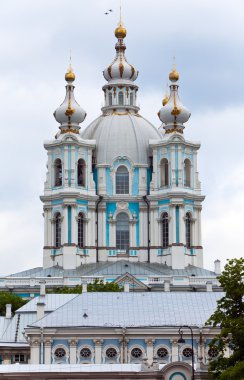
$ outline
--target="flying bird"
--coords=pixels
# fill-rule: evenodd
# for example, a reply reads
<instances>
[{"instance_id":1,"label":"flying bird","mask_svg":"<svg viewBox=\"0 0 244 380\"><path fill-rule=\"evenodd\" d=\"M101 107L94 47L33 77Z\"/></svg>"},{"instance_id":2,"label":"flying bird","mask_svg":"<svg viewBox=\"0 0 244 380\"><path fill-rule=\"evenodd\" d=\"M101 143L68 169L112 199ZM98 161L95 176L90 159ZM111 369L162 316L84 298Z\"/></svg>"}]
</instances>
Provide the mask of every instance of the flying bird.
<instances>
[{"instance_id":1,"label":"flying bird","mask_svg":"<svg viewBox=\"0 0 244 380\"><path fill-rule=\"evenodd\" d=\"M109 9L109 12L113 12L113 10L111 9Z\"/></svg>"},{"instance_id":2,"label":"flying bird","mask_svg":"<svg viewBox=\"0 0 244 380\"><path fill-rule=\"evenodd\" d=\"M103 13L106 15L107 15L110 13L108 12Z\"/></svg>"}]
</instances>

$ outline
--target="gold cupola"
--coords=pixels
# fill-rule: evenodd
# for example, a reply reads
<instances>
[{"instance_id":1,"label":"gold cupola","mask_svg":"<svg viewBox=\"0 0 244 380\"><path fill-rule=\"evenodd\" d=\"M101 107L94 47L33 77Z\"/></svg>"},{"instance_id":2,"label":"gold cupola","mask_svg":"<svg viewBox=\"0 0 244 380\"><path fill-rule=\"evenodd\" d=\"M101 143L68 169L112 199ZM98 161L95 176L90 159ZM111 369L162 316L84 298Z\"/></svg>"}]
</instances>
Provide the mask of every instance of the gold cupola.
<instances>
[{"instance_id":1,"label":"gold cupola","mask_svg":"<svg viewBox=\"0 0 244 380\"><path fill-rule=\"evenodd\" d=\"M73 82L75 79L75 73L73 71L71 64L70 64L65 75L65 80L68 82Z\"/></svg>"},{"instance_id":2,"label":"gold cupola","mask_svg":"<svg viewBox=\"0 0 244 380\"><path fill-rule=\"evenodd\" d=\"M176 69L175 65L174 64L172 70L169 74L169 80L172 82L177 82L179 79L179 74L177 70Z\"/></svg>"},{"instance_id":3,"label":"gold cupola","mask_svg":"<svg viewBox=\"0 0 244 380\"><path fill-rule=\"evenodd\" d=\"M127 34L127 30L126 29L123 25L122 21L120 19L118 26L115 30L114 35L115 33L116 38L121 39L125 38Z\"/></svg>"}]
</instances>

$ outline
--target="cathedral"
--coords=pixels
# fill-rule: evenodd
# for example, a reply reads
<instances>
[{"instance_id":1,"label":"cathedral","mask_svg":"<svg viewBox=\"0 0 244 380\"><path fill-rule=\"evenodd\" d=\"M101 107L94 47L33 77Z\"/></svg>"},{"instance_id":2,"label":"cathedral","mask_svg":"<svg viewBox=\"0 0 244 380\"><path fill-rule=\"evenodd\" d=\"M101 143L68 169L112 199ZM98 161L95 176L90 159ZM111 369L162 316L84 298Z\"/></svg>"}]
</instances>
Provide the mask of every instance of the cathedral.
<instances>
[{"instance_id":1,"label":"cathedral","mask_svg":"<svg viewBox=\"0 0 244 380\"><path fill-rule=\"evenodd\" d=\"M207 379L207 362L218 354L209 348L209 343L218 330L205 327L205 322L215 310L217 301L223 296L217 277L220 273L220 261L216 259L214 272L204 269L201 230L201 213L203 198L197 164L197 155L201 143L187 140L184 136L185 126L191 115L179 98L179 74L175 66L169 74L170 92L164 99L158 114L161 124L158 129L141 115L138 103L137 69L129 63L125 55L127 31L121 21L115 31L116 43L114 60L103 72L105 83L103 87L104 101L100 115L90 125L82 127L87 114L75 99L75 73L70 65L65 75L66 93L64 101L54 112L54 116L59 125L59 130L53 139L44 142L47 153L47 175L41 200L43 204L44 230L43 267L34 268L0 278L0 291L9 290L31 300L12 316L10 305L7 305L6 316L0 318L0 362L5 364L16 363L30 363L34 365L61 365L66 378L76 378L68 365L72 364L77 371L90 372L83 378L92 378L93 365L99 365L100 372L107 372L106 378L147 378L145 374L150 372L149 378L161 378L172 380ZM95 279L117 283L125 290L121 293L87 293L87 284ZM45 288L52 289L65 285L70 287L83 284L83 293L79 295L46 294ZM141 370L142 375L127 375ZM38 367L32 367L33 373L39 371ZM112 373L115 369L119 372L113 377ZM107 366L113 364L113 369Z\"/></svg>"}]
</instances>

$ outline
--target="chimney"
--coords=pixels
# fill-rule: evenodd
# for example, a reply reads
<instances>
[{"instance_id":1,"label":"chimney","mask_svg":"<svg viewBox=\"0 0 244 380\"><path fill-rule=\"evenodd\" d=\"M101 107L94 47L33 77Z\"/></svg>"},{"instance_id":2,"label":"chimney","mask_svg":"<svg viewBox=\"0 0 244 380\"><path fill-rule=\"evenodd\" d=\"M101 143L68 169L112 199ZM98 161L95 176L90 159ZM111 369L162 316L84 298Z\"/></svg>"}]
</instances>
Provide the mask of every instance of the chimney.
<instances>
[{"instance_id":1,"label":"chimney","mask_svg":"<svg viewBox=\"0 0 244 380\"><path fill-rule=\"evenodd\" d=\"M214 270L217 275L220 275L221 273L221 264L220 259L219 261L218 259L214 261Z\"/></svg>"},{"instance_id":2,"label":"chimney","mask_svg":"<svg viewBox=\"0 0 244 380\"><path fill-rule=\"evenodd\" d=\"M86 293L87 291L87 283L85 282L83 282L82 287L82 293Z\"/></svg>"},{"instance_id":3,"label":"chimney","mask_svg":"<svg viewBox=\"0 0 244 380\"><path fill-rule=\"evenodd\" d=\"M206 284L206 291L208 292L212 292L213 290L213 285L211 281L207 281Z\"/></svg>"},{"instance_id":4,"label":"chimney","mask_svg":"<svg viewBox=\"0 0 244 380\"><path fill-rule=\"evenodd\" d=\"M164 283L164 291L166 292L170 292L170 281L169 280L165 280Z\"/></svg>"},{"instance_id":5,"label":"chimney","mask_svg":"<svg viewBox=\"0 0 244 380\"><path fill-rule=\"evenodd\" d=\"M44 280L42 280L39 282L40 286L40 296L44 297L46 294L46 289L45 285L46 281Z\"/></svg>"},{"instance_id":6,"label":"chimney","mask_svg":"<svg viewBox=\"0 0 244 380\"><path fill-rule=\"evenodd\" d=\"M124 283L124 292L129 292L130 291L129 284L130 283Z\"/></svg>"},{"instance_id":7,"label":"chimney","mask_svg":"<svg viewBox=\"0 0 244 380\"><path fill-rule=\"evenodd\" d=\"M37 320L39 320L44 317L45 313L45 303L42 301L38 301L37 304Z\"/></svg>"},{"instance_id":8,"label":"chimney","mask_svg":"<svg viewBox=\"0 0 244 380\"><path fill-rule=\"evenodd\" d=\"M12 312L11 308L12 310L12 305L10 304L6 304L6 312L5 317L6 319L10 319L12 316Z\"/></svg>"}]
</instances>

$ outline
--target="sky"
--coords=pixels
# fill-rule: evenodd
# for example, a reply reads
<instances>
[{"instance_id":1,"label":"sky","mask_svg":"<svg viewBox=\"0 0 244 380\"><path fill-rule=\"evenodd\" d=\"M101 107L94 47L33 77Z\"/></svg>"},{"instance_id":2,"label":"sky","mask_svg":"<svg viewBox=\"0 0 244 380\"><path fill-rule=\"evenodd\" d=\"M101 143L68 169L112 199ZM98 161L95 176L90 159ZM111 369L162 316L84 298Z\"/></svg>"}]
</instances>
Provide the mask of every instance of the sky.
<instances>
[{"instance_id":1,"label":"sky","mask_svg":"<svg viewBox=\"0 0 244 380\"><path fill-rule=\"evenodd\" d=\"M0 29L0 111L1 115L0 130L0 274L7 274L42 265L43 227L42 204L39 197L43 192L47 158L42 141L52 139L58 130L58 125L53 116L54 111L64 99L65 91L64 77L69 61L70 49L72 57L72 65L76 74L76 99L87 112L84 128L99 115L103 98L102 87L105 82L101 72L112 62L115 54L114 47L116 42L114 32L119 16L119 0L1 0L0 14L1 18ZM204 256L204 267L214 269L214 260L220 259L223 267L227 258L239 257L243 254L244 234L244 156L243 152L244 130L244 29L244 0L170 0L122 0L122 16L127 30L126 55L130 63L134 64L139 71L138 76L140 113L157 127L161 125L156 113L160 108L174 57L180 75L179 92L183 104L193 113L185 128L185 138L202 143L198 158L199 177L202 183L202 191L206 198L203 204L202 221ZM110 8L114 11L106 16L105 12Z\"/></svg>"}]
</instances>

